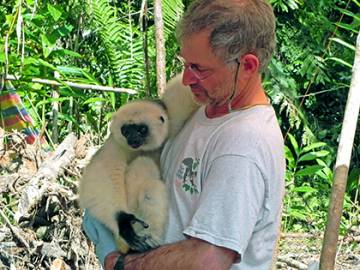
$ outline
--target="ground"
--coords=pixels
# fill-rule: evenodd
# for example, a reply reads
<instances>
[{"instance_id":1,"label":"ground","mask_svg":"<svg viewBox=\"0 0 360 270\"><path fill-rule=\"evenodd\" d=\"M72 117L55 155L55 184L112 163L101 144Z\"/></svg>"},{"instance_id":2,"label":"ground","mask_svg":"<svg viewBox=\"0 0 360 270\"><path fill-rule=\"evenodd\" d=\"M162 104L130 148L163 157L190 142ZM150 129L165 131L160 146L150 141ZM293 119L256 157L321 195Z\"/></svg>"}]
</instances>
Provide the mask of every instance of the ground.
<instances>
[{"instance_id":1,"label":"ground","mask_svg":"<svg viewBox=\"0 0 360 270\"><path fill-rule=\"evenodd\" d=\"M7 138L7 144L0 147L0 269L33 269L40 270L44 269L57 270L80 269L88 270L100 269L92 244L87 240L81 227L83 213L77 202L78 185L82 170L95 150L86 137L77 140L75 136L69 136L54 150L50 150L42 144L27 145L20 134L13 134ZM279 245L279 253L277 257L277 269L307 269L312 261L318 261L321 249L321 233L315 234L283 233ZM338 252L335 269L360 269L360 227L354 227L348 234L339 240Z\"/></svg>"},{"instance_id":2,"label":"ground","mask_svg":"<svg viewBox=\"0 0 360 270\"><path fill-rule=\"evenodd\" d=\"M322 247L322 238L320 233L316 234L292 233L282 233L283 236L280 241L279 249L280 253L277 259L277 265L278 269L308 269L308 266L313 262L319 261ZM349 236L339 240L335 270L351 270L360 269L360 247L358 239L354 239L354 237L349 235ZM354 235L360 233L357 230Z\"/></svg>"}]
</instances>

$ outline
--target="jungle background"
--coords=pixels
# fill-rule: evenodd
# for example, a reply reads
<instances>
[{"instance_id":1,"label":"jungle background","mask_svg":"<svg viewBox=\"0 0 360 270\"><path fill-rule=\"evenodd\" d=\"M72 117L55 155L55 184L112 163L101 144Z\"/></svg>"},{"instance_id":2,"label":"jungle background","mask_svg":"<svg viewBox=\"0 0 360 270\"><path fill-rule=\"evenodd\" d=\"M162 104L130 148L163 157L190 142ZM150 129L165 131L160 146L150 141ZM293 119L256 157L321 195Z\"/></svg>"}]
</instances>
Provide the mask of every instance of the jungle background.
<instances>
[{"instance_id":1,"label":"jungle background","mask_svg":"<svg viewBox=\"0 0 360 270\"><path fill-rule=\"evenodd\" d=\"M2 131L0 155L0 269L99 269L92 246L81 231L81 212L76 199L79 177L87 159L104 140L112 113L120 106L130 100L158 96L156 69L156 42L153 1L139 0L0 0L0 73L3 79L13 75L11 83L34 122L34 127L42 139L31 145L26 143L22 134L14 131ZM319 258L322 235L326 225L328 207L338 144L352 72L356 39L360 24L360 2L356 0L270 0L277 17L277 50L264 77L264 85L275 109L284 135L287 166L286 179L286 191L282 221L282 237L279 248L278 269L305 269L310 261ZM337 269L360 269L360 223L359 198L360 160L359 129L357 129L353 149L341 223L337 263ZM167 80L182 70L181 63L177 57L179 47L174 34L177 21L191 0L162 0L166 56L165 70ZM135 90L134 94L69 87L65 82L108 86ZM70 149L74 150L58 168L51 167ZM35 78L57 81L59 85L45 84ZM36 187L37 193L31 198L29 186ZM8 91L2 80L0 96ZM50 176L43 171L48 168L55 174Z\"/></svg>"}]
</instances>

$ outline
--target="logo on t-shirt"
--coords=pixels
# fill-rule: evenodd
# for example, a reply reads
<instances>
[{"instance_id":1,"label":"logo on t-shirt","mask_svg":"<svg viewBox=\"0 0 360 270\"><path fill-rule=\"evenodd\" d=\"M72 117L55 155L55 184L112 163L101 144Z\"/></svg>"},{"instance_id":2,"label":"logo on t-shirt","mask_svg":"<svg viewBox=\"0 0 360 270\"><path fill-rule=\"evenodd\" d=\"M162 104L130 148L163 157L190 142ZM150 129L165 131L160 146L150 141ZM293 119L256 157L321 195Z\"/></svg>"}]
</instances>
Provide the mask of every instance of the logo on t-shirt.
<instances>
[{"instance_id":1,"label":"logo on t-shirt","mask_svg":"<svg viewBox=\"0 0 360 270\"><path fill-rule=\"evenodd\" d=\"M198 167L200 159L198 158L192 159L194 158L189 157L184 159L181 164L180 167L177 172L176 176L182 180L182 187L186 192L190 192L190 194L199 193L199 191L197 188L195 181L198 171Z\"/></svg>"}]
</instances>

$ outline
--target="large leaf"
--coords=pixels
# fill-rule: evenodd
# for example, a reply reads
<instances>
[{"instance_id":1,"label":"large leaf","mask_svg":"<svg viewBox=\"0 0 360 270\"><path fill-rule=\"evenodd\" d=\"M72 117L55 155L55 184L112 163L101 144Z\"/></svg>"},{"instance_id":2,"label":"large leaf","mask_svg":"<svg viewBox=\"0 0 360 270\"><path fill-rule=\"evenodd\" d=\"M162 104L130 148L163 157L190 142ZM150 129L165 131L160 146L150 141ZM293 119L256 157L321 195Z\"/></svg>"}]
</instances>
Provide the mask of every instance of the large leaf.
<instances>
[{"instance_id":1,"label":"large leaf","mask_svg":"<svg viewBox=\"0 0 360 270\"><path fill-rule=\"evenodd\" d=\"M300 154L302 154L311 151L309 150L313 150L313 149L326 146L326 143L322 142L315 142L317 143L313 143L303 148L300 152Z\"/></svg>"},{"instance_id":2,"label":"large leaf","mask_svg":"<svg viewBox=\"0 0 360 270\"><path fill-rule=\"evenodd\" d=\"M299 156L300 153L299 146L295 138L292 134L288 133L288 136L292 146L295 152L296 156Z\"/></svg>"},{"instance_id":3,"label":"large leaf","mask_svg":"<svg viewBox=\"0 0 360 270\"><path fill-rule=\"evenodd\" d=\"M41 36L42 46L44 58L48 58L48 57L51 53L56 47L56 41L54 42L50 41L52 40L48 38L48 36L42 34Z\"/></svg>"},{"instance_id":4,"label":"large leaf","mask_svg":"<svg viewBox=\"0 0 360 270\"><path fill-rule=\"evenodd\" d=\"M342 13L353 18L358 21L360 21L360 16L359 16L348 10L336 7L338 8L335 9L337 9Z\"/></svg>"},{"instance_id":5,"label":"large leaf","mask_svg":"<svg viewBox=\"0 0 360 270\"><path fill-rule=\"evenodd\" d=\"M333 177L333 172L327 165L323 160L319 159L316 160L319 165L323 166L323 169L317 172L316 174L320 176L322 179L326 180L327 183L331 185Z\"/></svg>"},{"instance_id":6,"label":"large leaf","mask_svg":"<svg viewBox=\"0 0 360 270\"><path fill-rule=\"evenodd\" d=\"M323 166L319 165L311 165L313 166L308 166L303 169L300 170L295 173L295 176L298 177L303 176L307 176L316 174L316 173L324 168Z\"/></svg>"},{"instance_id":7,"label":"large leaf","mask_svg":"<svg viewBox=\"0 0 360 270\"><path fill-rule=\"evenodd\" d=\"M335 23L336 26L337 24L337 26L346 30L348 30L355 33L358 33L359 30L354 28L352 25L344 23L338 22L340 23Z\"/></svg>"},{"instance_id":8,"label":"large leaf","mask_svg":"<svg viewBox=\"0 0 360 270\"><path fill-rule=\"evenodd\" d=\"M355 51L355 46L339 38L331 38L329 39L340 44L354 51Z\"/></svg>"},{"instance_id":9,"label":"large leaf","mask_svg":"<svg viewBox=\"0 0 360 270\"><path fill-rule=\"evenodd\" d=\"M286 160L287 160L287 165L290 170L295 168L296 164L295 165L295 160L292 153L290 149L285 145L284 151Z\"/></svg>"},{"instance_id":10,"label":"large leaf","mask_svg":"<svg viewBox=\"0 0 360 270\"><path fill-rule=\"evenodd\" d=\"M314 152L303 154L305 155L300 156L300 159L299 157L298 162L305 161L309 161L314 160L321 157L327 156L329 153L329 151L323 150L321 151Z\"/></svg>"},{"instance_id":11,"label":"large leaf","mask_svg":"<svg viewBox=\"0 0 360 270\"><path fill-rule=\"evenodd\" d=\"M302 193L307 193L316 192L317 190L309 186L303 186L299 187L296 187L290 190L293 192Z\"/></svg>"},{"instance_id":12,"label":"large leaf","mask_svg":"<svg viewBox=\"0 0 360 270\"><path fill-rule=\"evenodd\" d=\"M329 57L326 59L327 61L330 60L336 62L347 67L351 69L352 68L352 64L351 64L344 60L336 57Z\"/></svg>"},{"instance_id":13,"label":"large leaf","mask_svg":"<svg viewBox=\"0 0 360 270\"><path fill-rule=\"evenodd\" d=\"M47 7L49 12L54 20L54 21L58 21L62 14L62 12L57 8L53 5L52 6L49 2L47 5Z\"/></svg>"},{"instance_id":14,"label":"large leaf","mask_svg":"<svg viewBox=\"0 0 360 270\"><path fill-rule=\"evenodd\" d=\"M93 103L103 102L107 102L107 99L99 97L92 97L94 98L90 98L86 100L83 104L83 105Z\"/></svg>"},{"instance_id":15,"label":"large leaf","mask_svg":"<svg viewBox=\"0 0 360 270\"><path fill-rule=\"evenodd\" d=\"M289 211L289 215L300 220L304 220L305 221L307 220L307 216L302 209L290 209Z\"/></svg>"}]
</instances>

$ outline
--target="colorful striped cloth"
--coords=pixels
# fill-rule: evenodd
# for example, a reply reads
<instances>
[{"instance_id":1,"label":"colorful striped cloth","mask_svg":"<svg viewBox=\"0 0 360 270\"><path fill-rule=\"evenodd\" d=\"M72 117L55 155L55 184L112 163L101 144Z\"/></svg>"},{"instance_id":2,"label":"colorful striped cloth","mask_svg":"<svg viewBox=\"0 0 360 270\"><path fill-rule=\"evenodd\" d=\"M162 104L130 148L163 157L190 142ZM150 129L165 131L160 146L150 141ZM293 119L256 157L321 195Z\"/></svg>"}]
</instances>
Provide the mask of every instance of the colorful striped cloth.
<instances>
[{"instance_id":1,"label":"colorful striped cloth","mask_svg":"<svg viewBox=\"0 0 360 270\"><path fill-rule=\"evenodd\" d=\"M31 117L28 113L14 87L10 81L5 81L4 89L0 93L0 126L7 131L11 131L16 130L21 131L25 135L25 139L28 144L33 144L35 141L39 133L34 127L33 121Z\"/></svg>"}]
</instances>

